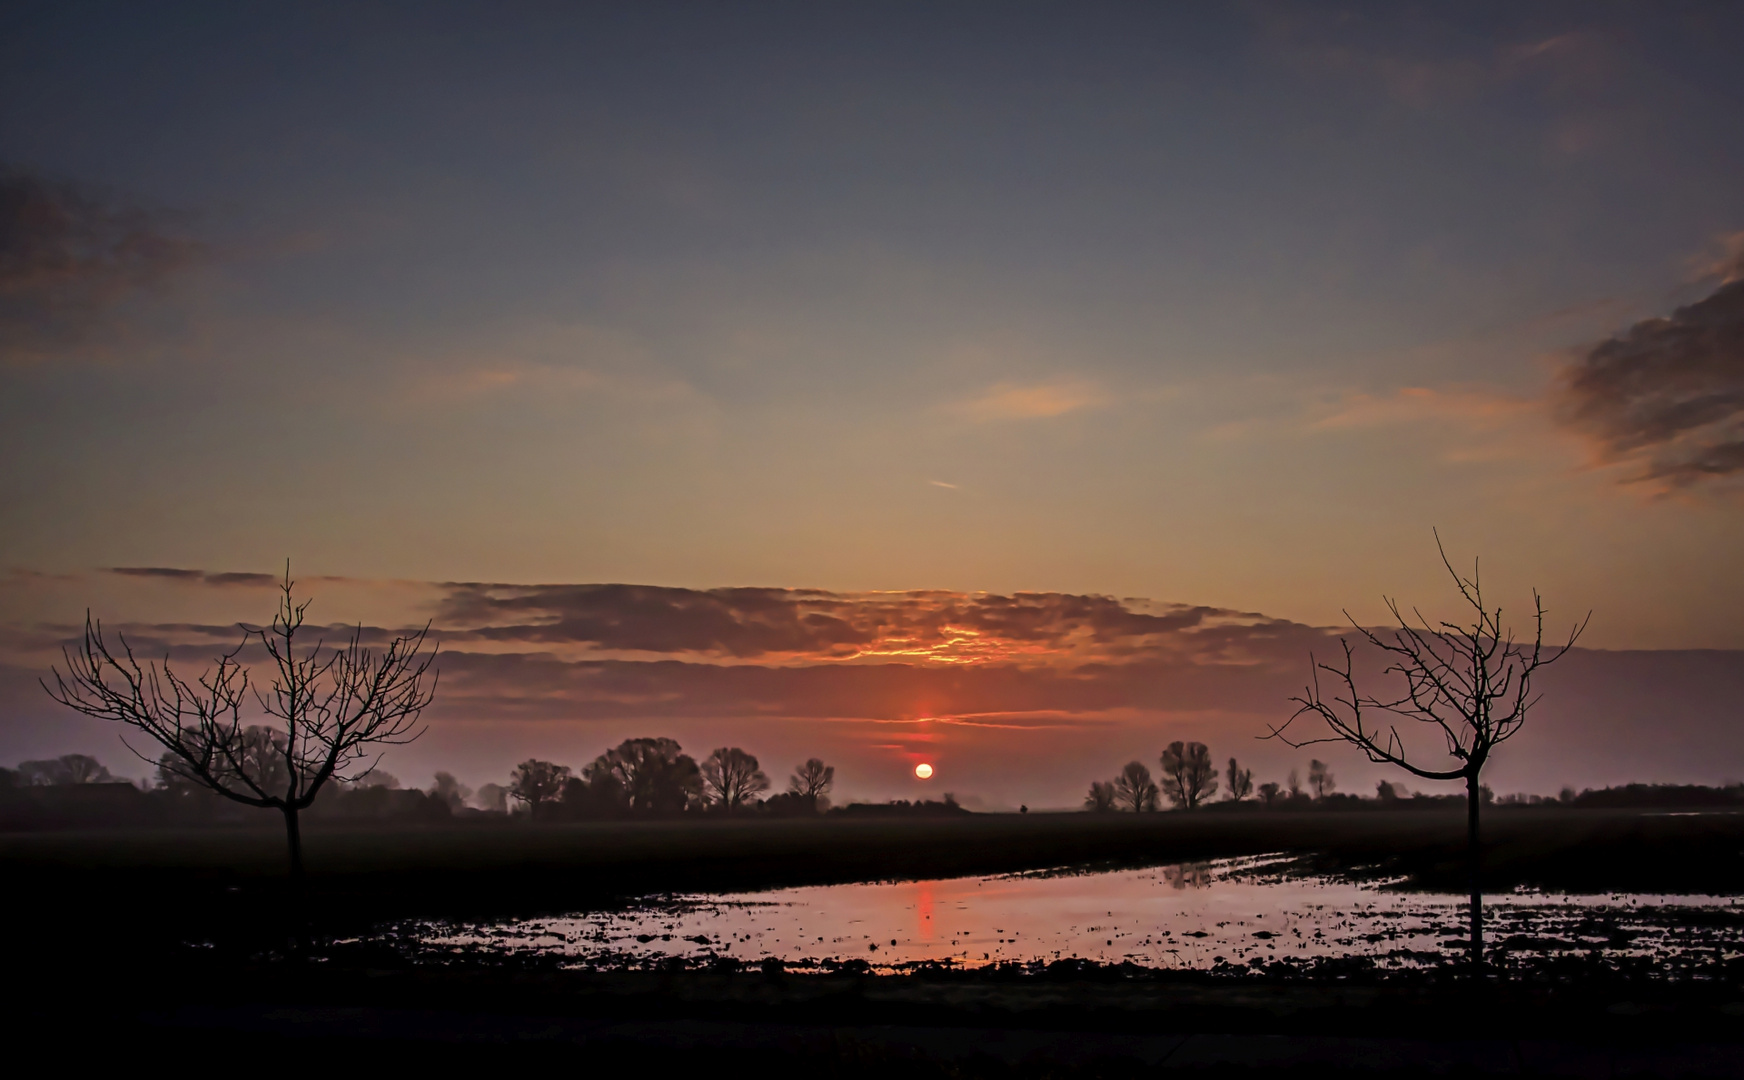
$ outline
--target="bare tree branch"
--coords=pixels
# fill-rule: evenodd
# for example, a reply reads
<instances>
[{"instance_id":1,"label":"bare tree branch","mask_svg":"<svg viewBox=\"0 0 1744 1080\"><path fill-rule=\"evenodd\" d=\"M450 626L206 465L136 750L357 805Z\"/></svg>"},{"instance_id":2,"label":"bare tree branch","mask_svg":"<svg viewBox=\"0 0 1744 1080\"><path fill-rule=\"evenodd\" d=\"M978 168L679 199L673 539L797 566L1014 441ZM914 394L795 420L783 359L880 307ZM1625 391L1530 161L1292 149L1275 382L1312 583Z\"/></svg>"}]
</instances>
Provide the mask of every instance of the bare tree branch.
<instances>
[{"instance_id":1,"label":"bare tree branch","mask_svg":"<svg viewBox=\"0 0 1744 1080\"><path fill-rule=\"evenodd\" d=\"M1503 622L1503 609L1486 607L1477 563L1469 579L1455 570L1436 532L1438 553L1468 611L1468 622L1431 622L1415 607L1407 619L1396 600L1383 597L1397 627L1386 635L1361 625L1345 613L1358 635L1387 660L1381 678L1403 680L1395 696L1364 695L1358 688L1351 642L1341 637L1342 664L1322 663L1310 655L1311 678L1303 693L1290 699L1299 707L1283 724L1273 726L1267 736L1295 747L1342 742L1356 746L1371 762L1391 764L1423 779L1467 782L1468 848L1471 865L1471 948L1474 967L1481 963L1482 944L1478 830L1481 772L1495 748L1518 733L1539 697L1532 691L1535 673L1572 649L1590 622L1590 611L1560 646L1544 646L1545 607L1541 596L1534 590L1530 646ZM1439 734L1444 762L1426 765L1407 745L1398 724L1406 721L1406 729ZM1292 737L1291 727L1305 716L1322 721L1326 734L1307 738ZM1322 686L1322 672L1337 680L1329 692Z\"/></svg>"},{"instance_id":2,"label":"bare tree branch","mask_svg":"<svg viewBox=\"0 0 1744 1080\"><path fill-rule=\"evenodd\" d=\"M268 627L243 629L242 641L191 683L176 672L169 659L141 664L124 635L117 635L119 651L112 651L100 622L88 615L81 644L63 650L66 672L56 667L43 689L58 703L85 715L126 725L146 735L165 751L156 763L169 773L239 803L285 813L294 873L300 873L300 844L295 815L310 806L328 779L355 780L373 769L383 747L408 743L423 733L418 720L435 695L437 649L424 650L430 627L394 639L378 654L364 646L361 624L344 648L298 644L309 601L296 602L288 563L278 610ZM255 683L240 658L252 642L264 651L269 672L264 685ZM251 701L268 723L246 724L243 716Z\"/></svg>"}]
</instances>

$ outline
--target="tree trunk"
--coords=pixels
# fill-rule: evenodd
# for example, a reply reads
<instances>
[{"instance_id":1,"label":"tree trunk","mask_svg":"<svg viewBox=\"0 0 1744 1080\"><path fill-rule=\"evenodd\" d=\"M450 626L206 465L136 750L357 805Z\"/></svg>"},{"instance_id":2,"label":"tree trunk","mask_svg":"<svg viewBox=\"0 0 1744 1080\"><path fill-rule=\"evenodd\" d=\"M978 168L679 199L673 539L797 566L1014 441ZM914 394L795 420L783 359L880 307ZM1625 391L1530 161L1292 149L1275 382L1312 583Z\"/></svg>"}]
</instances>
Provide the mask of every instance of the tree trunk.
<instances>
[{"instance_id":1,"label":"tree trunk","mask_svg":"<svg viewBox=\"0 0 1744 1080\"><path fill-rule=\"evenodd\" d=\"M1467 776L1468 798L1468 867L1470 891L1469 925L1470 931L1470 960L1474 974L1481 971L1483 962L1483 930L1482 919L1481 850L1479 836L1480 789L1478 778L1475 773Z\"/></svg>"},{"instance_id":2,"label":"tree trunk","mask_svg":"<svg viewBox=\"0 0 1744 1080\"><path fill-rule=\"evenodd\" d=\"M286 942L287 955L301 963L307 951L305 927L303 921L304 879L299 818L299 810L294 806L284 806L283 811L287 832L290 878L289 887L284 895L286 905L285 924L289 931Z\"/></svg>"},{"instance_id":3,"label":"tree trunk","mask_svg":"<svg viewBox=\"0 0 1744 1080\"><path fill-rule=\"evenodd\" d=\"M293 891L300 891L304 876L298 810L293 806L288 806L283 809L287 831L289 867Z\"/></svg>"}]
</instances>

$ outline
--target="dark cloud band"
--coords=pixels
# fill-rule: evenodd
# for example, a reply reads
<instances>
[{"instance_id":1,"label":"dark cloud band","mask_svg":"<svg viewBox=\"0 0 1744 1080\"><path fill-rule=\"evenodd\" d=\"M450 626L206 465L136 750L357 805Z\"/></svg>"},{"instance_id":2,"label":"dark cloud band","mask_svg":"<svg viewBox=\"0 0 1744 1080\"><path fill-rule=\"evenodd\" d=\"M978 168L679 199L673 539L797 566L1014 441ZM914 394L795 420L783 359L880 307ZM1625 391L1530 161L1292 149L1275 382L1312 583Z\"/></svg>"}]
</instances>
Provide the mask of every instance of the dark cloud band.
<instances>
[{"instance_id":1,"label":"dark cloud band","mask_svg":"<svg viewBox=\"0 0 1744 1080\"><path fill-rule=\"evenodd\" d=\"M1565 417L1568 423L1592 436L1609 459L1640 459L1645 477L1680 485L1744 473L1744 259L1740 259L1725 283L1703 300L1675 310L1670 316L1639 321L1623 333L1596 345L1563 373Z\"/></svg>"},{"instance_id":2,"label":"dark cloud band","mask_svg":"<svg viewBox=\"0 0 1744 1080\"><path fill-rule=\"evenodd\" d=\"M122 576L161 579L218 586L264 586L277 584L280 579L274 575L265 573L233 572L211 573L199 570L162 567L111 567L107 572Z\"/></svg>"},{"instance_id":3,"label":"dark cloud band","mask_svg":"<svg viewBox=\"0 0 1744 1080\"><path fill-rule=\"evenodd\" d=\"M963 654L1081 646L1104 654L1143 646L1183 632L1201 633L1208 643L1225 624L1264 625L1263 617L1213 608L1176 605L1154 609L1110 597L1051 593L1000 595L923 591L900 593L835 593L818 590L753 588L698 590L629 585L522 586L467 583L450 585L438 621L478 639L505 642L584 645L616 651L706 655L744 660L784 655L837 659L866 654L921 657L943 649Z\"/></svg>"}]
</instances>

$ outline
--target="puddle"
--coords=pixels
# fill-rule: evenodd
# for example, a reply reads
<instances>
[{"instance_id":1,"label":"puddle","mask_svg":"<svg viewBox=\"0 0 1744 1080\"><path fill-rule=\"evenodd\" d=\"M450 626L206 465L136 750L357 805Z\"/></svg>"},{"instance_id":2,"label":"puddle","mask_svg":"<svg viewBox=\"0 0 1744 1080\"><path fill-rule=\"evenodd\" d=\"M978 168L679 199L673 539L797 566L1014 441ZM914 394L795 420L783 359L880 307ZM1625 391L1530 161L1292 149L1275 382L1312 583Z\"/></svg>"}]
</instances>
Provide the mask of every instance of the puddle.
<instances>
[{"instance_id":1,"label":"puddle","mask_svg":"<svg viewBox=\"0 0 1744 1080\"><path fill-rule=\"evenodd\" d=\"M1157 969L1196 969L1365 955L1384 965L1423 966L1457 956L1465 933L1465 900L1458 896L1389 891L1376 885L1294 873L1283 857L1259 857L1099 873L1054 872L917 882L804 887L743 894L665 897L619 911L483 924L419 923L398 927L398 939L434 953L542 954L590 965L641 966L674 957L702 963L721 956L751 963L774 957L802 970L862 960L877 971L899 971L927 962L967 967L1076 958L1107 964L1130 963ZM1486 898L1486 937L1514 952L1553 955L1603 953L1608 957L1696 963L1744 956L1744 907L1735 898L1517 893Z\"/></svg>"}]
</instances>

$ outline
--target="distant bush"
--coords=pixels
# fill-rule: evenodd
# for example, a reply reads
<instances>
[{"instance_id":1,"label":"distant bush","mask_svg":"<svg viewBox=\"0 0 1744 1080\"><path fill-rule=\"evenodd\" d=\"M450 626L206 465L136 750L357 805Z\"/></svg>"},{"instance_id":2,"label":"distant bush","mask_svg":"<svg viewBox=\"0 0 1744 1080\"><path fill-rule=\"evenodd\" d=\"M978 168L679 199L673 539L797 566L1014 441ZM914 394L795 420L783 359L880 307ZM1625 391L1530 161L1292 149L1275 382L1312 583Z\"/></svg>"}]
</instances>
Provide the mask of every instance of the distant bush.
<instances>
[{"instance_id":1,"label":"distant bush","mask_svg":"<svg viewBox=\"0 0 1744 1080\"><path fill-rule=\"evenodd\" d=\"M169 815L152 793L143 792L128 782L16 786L0 793L0 831L29 831L108 827L129 824L155 824L168 821Z\"/></svg>"},{"instance_id":2,"label":"distant bush","mask_svg":"<svg viewBox=\"0 0 1744 1080\"><path fill-rule=\"evenodd\" d=\"M1744 783L1718 787L1690 785L1634 783L1622 786L1586 790L1568 800L1568 804L1578 808L1689 808L1744 807Z\"/></svg>"},{"instance_id":3,"label":"distant bush","mask_svg":"<svg viewBox=\"0 0 1744 1080\"><path fill-rule=\"evenodd\" d=\"M440 795L417 790L403 790L384 785L367 786L337 785L324 789L306 813L310 821L440 822L452 819L453 809L449 801Z\"/></svg>"},{"instance_id":4,"label":"distant bush","mask_svg":"<svg viewBox=\"0 0 1744 1080\"><path fill-rule=\"evenodd\" d=\"M791 791L777 794L761 801L754 808L757 814L773 817L814 817L820 813L819 798Z\"/></svg>"},{"instance_id":5,"label":"distant bush","mask_svg":"<svg viewBox=\"0 0 1744 1080\"><path fill-rule=\"evenodd\" d=\"M882 818L921 817L946 817L967 815L972 812L958 804L953 795L946 794L941 801L920 801L894 800L882 804L862 803L852 803L829 812L831 816Z\"/></svg>"}]
</instances>

